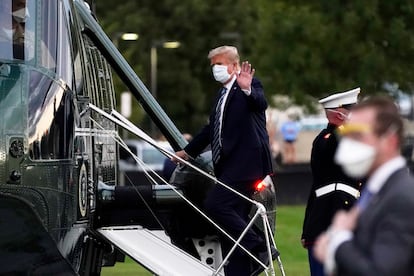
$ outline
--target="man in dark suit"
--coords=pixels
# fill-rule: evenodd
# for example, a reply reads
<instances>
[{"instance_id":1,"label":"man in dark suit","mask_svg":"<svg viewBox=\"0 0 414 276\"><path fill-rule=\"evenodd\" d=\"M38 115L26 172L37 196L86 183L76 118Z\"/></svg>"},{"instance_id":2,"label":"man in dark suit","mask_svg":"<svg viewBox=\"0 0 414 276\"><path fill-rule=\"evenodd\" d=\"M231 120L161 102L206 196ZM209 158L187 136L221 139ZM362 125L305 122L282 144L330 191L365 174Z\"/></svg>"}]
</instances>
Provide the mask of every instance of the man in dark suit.
<instances>
[{"instance_id":1,"label":"man in dark suit","mask_svg":"<svg viewBox=\"0 0 414 276\"><path fill-rule=\"evenodd\" d=\"M342 137L335 156L336 162L342 166L347 174L355 178L368 177L366 184L356 205L348 212L343 211L338 213L328 231L319 237L315 246L315 256L325 264L325 271L330 274L336 271L336 275L368 275L395 276L414 275L414 222L412 215L414 208L414 180L405 163L405 159L401 156L400 151L403 138L403 123L397 107L392 99L381 97L374 97L362 102L353 108L349 120L340 131Z\"/></svg>"},{"instance_id":2,"label":"man in dark suit","mask_svg":"<svg viewBox=\"0 0 414 276\"><path fill-rule=\"evenodd\" d=\"M262 85L257 79L253 77L255 71L247 61L240 64L237 48L230 46L221 46L210 51L209 56L214 78L223 85L216 100L208 123L204 127L182 151L177 152L177 155L185 159L199 155L207 146L211 145L215 175L219 180L240 193L250 198L254 191L254 183L272 173L272 165L268 134L267 135L265 112L267 106ZM218 183L208 194L204 205L206 213L228 233L236 240L248 225L248 215L252 204ZM238 248L232 255L225 267L226 275L230 276L257 275L248 256ZM265 242L261 236L251 228L241 242L244 247L257 256L266 252ZM225 237L221 240L224 253L227 253L231 245Z\"/></svg>"},{"instance_id":3,"label":"man in dark suit","mask_svg":"<svg viewBox=\"0 0 414 276\"><path fill-rule=\"evenodd\" d=\"M340 166L334 163L334 155L337 148L338 142L336 131L343 123L347 117L350 107L357 102L358 96L361 89L357 88L346 92L333 94L318 101L324 108L328 123L327 127L320 132L313 142L311 156L311 165L313 181L307 204L303 226L302 238L301 243L308 251L308 256L311 276L324 276L323 265L314 258L313 253L313 246L315 241L319 234L326 230L330 224L335 213L339 210L344 209L349 210L359 195L360 182L349 177L345 174Z\"/></svg>"}]
</instances>

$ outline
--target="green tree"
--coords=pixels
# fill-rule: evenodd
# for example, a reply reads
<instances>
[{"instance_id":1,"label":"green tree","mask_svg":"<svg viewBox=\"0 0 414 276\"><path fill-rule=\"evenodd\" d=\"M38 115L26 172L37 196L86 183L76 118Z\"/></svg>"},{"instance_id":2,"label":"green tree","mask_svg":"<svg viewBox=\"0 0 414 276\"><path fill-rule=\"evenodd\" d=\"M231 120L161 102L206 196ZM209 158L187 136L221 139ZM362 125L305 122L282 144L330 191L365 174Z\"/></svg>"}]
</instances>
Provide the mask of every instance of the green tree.
<instances>
[{"instance_id":1,"label":"green tree","mask_svg":"<svg viewBox=\"0 0 414 276\"><path fill-rule=\"evenodd\" d=\"M139 40L135 42L118 41L119 48L126 58L145 84L150 88L150 49L153 42L164 40L175 40L180 41L181 45L177 50L158 48L158 69L157 100L181 131L195 133L207 120L212 101L218 88L218 84L213 81L207 56L209 49L224 44L236 44L243 46L242 51L248 54L251 50L251 43L245 43L246 37L250 34L249 29L254 17L254 10L247 0L243 0L237 5L232 1L227 0L217 1L190 0L186 1L171 0L151 1L147 0L135 1L125 1L121 4L107 0L100 0L97 4L97 16L105 31L113 36L117 33L124 32L135 32L140 35Z\"/></svg>"},{"instance_id":2,"label":"green tree","mask_svg":"<svg viewBox=\"0 0 414 276\"><path fill-rule=\"evenodd\" d=\"M267 98L275 94L289 95L295 102L304 104L315 103L316 99L330 94L359 86L365 95L381 91L385 82L397 83L405 91L413 90L411 76L414 72L414 32L414 2L404 0L385 1L373 0L359 1L321 0L317 1L289 0L274 1L268 0L247 1L211 0L168 0L152 1L146 0L117 2L108 0L98 0L97 5L97 16L107 33L113 35L119 32L135 32L140 34L139 40L133 43L120 41L119 48L148 88L150 81L150 47L153 42L165 39L181 41L181 47L175 50L158 48L158 84L157 99L181 131L194 132L206 122L218 84L213 81L207 56L209 49L224 44L238 45L243 60L251 61L264 85ZM136 119L138 124L145 122L142 115Z\"/></svg>"},{"instance_id":3,"label":"green tree","mask_svg":"<svg viewBox=\"0 0 414 276\"><path fill-rule=\"evenodd\" d=\"M411 61L414 57L413 36L413 28L414 4L410 1L379 1L375 0L359 1L322 0L318 1L277 1L260 0L259 9L262 39L257 40L256 48L260 54L267 53L267 55L257 55L254 60L259 60L259 69L266 72L265 85L272 88L275 92L290 95L301 103L309 101L307 96L320 97L335 92L360 86L364 94L369 94L381 91L384 82L397 82L403 89L412 90L412 81L410 76L414 69Z\"/></svg>"}]
</instances>

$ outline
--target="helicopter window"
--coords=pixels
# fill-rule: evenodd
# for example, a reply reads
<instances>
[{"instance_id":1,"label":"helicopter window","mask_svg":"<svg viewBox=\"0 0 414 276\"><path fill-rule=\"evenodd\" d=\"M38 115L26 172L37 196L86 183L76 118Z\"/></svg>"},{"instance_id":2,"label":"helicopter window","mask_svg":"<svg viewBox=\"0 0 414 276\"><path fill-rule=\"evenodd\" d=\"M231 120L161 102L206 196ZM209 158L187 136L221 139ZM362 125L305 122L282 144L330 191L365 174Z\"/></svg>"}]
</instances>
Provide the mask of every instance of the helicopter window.
<instances>
[{"instance_id":1,"label":"helicopter window","mask_svg":"<svg viewBox=\"0 0 414 276\"><path fill-rule=\"evenodd\" d=\"M0 59L11 60L15 59L22 60L28 60L33 59L34 55L35 39L34 30L35 22L34 18L35 10L35 1L31 0L0 0Z\"/></svg>"},{"instance_id":2,"label":"helicopter window","mask_svg":"<svg viewBox=\"0 0 414 276\"><path fill-rule=\"evenodd\" d=\"M56 13L52 6L58 5L52 0L47 1L23 0L0 0L0 59L9 60L21 60L32 63L37 63L45 68L54 70L55 66L56 55L52 55L51 49L56 51L56 47L50 48L52 41L56 41L56 35L51 36L51 34L57 34L57 29L53 23L56 22ZM37 10L41 8L42 12L39 18ZM36 6L38 2L47 8Z\"/></svg>"},{"instance_id":3,"label":"helicopter window","mask_svg":"<svg viewBox=\"0 0 414 276\"><path fill-rule=\"evenodd\" d=\"M39 24L40 28L38 37L40 38L40 46L38 50L39 56L39 61L40 65L50 70L54 71L58 60L57 57L57 44L58 32L60 31L58 19L59 17L57 6L60 1L52 0L44 0L39 2L41 5L41 15L39 20Z\"/></svg>"},{"instance_id":4,"label":"helicopter window","mask_svg":"<svg viewBox=\"0 0 414 276\"><path fill-rule=\"evenodd\" d=\"M73 61L71 47L72 43L69 37L70 31L68 26L68 22L63 5L63 1L49 0L54 3L58 2L59 4L58 21L57 19L58 25L57 39L58 47L57 56L59 61L57 71L58 75L72 88L73 82Z\"/></svg>"},{"instance_id":5,"label":"helicopter window","mask_svg":"<svg viewBox=\"0 0 414 276\"><path fill-rule=\"evenodd\" d=\"M71 159L73 155L72 149L74 133L73 96L71 92L63 88L59 84L48 77L36 71L32 71L30 77L30 88L31 92L29 96L29 125L29 150L31 159L36 160Z\"/></svg>"}]
</instances>

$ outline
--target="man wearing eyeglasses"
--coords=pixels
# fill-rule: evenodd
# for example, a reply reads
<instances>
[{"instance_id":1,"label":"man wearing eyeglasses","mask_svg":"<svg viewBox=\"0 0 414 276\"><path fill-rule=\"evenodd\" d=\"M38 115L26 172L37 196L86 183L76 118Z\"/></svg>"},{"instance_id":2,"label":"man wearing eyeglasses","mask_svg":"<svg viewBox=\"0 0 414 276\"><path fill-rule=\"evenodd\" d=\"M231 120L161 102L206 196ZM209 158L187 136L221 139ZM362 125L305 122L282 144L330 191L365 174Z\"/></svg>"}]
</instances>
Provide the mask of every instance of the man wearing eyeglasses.
<instances>
[{"instance_id":1,"label":"man wearing eyeglasses","mask_svg":"<svg viewBox=\"0 0 414 276\"><path fill-rule=\"evenodd\" d=\"M414 179L410 173L400 152L403 139L403 123L396 105L390 98L374 97L354 106L347 122L340 131L342 137L335 155L335 159L348 175L354 178L368 177L360 198L355 206L348 212L338 212L328 230L318 238L315 247L315 256L324 263L327 274L344 275L368 275L395 276L414 275L414 221L411 216L414 209Z\"/></svg>"}]
</instances>

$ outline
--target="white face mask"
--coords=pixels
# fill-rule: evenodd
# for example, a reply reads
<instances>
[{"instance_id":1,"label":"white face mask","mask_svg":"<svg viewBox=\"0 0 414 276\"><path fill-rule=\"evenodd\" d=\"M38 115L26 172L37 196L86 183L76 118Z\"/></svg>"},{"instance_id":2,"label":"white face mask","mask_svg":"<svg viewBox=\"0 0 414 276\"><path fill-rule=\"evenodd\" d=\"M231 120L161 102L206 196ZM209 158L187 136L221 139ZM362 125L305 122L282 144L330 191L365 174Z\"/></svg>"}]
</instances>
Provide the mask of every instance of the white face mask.
<instances>
[{"instance_id":1,"label":"white face mask","mask_svg":"<svg viewBox=\"0 0 414 276\"><path fill-rule=\"evenodd\" d=\"M338 148L335 155L335 162L341 166L346 174L351 177L359 179L365 177L371 168L376 156L376 151L375 147L363 143L346 137L345 137L340 140Z\"/></svg>"},{"instance_id":2,"label":"white face mask","mask_svg":"<svg viewBox=\"0 0 414 276\"><path fill-rule=\"evenodd\" d=\"M17 10L12 13L14 19L19 23L26 22L27 18L30 16L29 13L28 9L24 8Z\"/></svg>"},{"instance_id":3,"label":"white face mask","mask_svg":"<svg viewBox=\"0 0 414 276\"><path fill-rule=\"evenodd\" d=\"M212 67L212 72L215 79L217 81L221 83L226 83L224 82L228 81L231 76L228 72L227 70L227 66L225 65L217 65L217 64Z\"/></svg>"}]
</instances>

